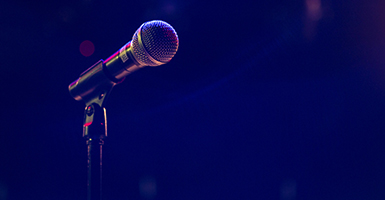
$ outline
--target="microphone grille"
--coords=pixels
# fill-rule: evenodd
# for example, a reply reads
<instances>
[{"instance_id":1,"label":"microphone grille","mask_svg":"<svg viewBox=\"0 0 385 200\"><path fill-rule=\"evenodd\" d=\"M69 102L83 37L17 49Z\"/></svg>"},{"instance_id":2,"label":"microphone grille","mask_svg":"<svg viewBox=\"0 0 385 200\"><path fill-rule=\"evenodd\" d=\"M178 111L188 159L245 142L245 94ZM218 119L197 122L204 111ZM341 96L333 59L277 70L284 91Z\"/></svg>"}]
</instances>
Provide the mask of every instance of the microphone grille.
<instances>
[{"instance_id":1,"label":"microphone grille","mask_svg":"<svg viewBox=\"0 0 385 200\"><path fill-rule=\"evenodd\" d=\"M169 62L177 52L179 44L179 40L176 32L171 25L163 21L157 20L153 20L155 21L150 21L143 24L139 28L135 33L132 40L132 47L134 56L138 62L142 65L149 66L157 66Z\"/></svg>"}]
</instances>

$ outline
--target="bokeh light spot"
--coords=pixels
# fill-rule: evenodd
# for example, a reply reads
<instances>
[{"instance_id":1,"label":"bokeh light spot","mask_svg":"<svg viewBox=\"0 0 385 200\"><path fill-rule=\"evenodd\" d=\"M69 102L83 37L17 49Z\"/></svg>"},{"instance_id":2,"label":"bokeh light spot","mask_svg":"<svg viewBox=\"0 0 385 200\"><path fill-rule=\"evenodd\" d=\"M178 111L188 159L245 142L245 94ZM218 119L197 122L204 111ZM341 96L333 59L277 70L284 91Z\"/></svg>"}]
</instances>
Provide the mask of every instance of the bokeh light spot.
<instances>
[{"instance_id":1,"label":"bokeh light spot","mask_svg":"<svg viewBox=\"0 0 385 200\"><path fill-rule=\"evenodd\" d=\"M145 199L154 199L157 193L157 186L155 178L151 177L143 177L140 179L139 186L141 196Z\"/></svg>"},{"instance_id":2,"label":"bokeh light spot","mask_svg":"<svg viewBox=\"0 0 385 200\"><path fill-rule=\"evenodd\" d=\"M281 200L295 200L297 195L297 182L294 180L284 180L281 185L280 192Z\"/></svg>"},{"instance_id":3,"label":"bokeh light spot","mask_svg":"<svg viewBox=\"0 0 385 200\"><path fill-rule=\"evenodd\" d=\"M0 200L6 200L7 198L7 185L4 183L0 181Z\"/></svg>"},{"instance_id":4,"label":"bokeh light spot","mask_svg":"<svg viewBox=\"0 0 385 200\"><path fill-rule=\"evenodd\" d=\"M94 53L95 49L94 45L91 41L87 40L83 41L80 45L79 49L81 54L86 57L90 56Z\"/></svg>"}]
</instances>

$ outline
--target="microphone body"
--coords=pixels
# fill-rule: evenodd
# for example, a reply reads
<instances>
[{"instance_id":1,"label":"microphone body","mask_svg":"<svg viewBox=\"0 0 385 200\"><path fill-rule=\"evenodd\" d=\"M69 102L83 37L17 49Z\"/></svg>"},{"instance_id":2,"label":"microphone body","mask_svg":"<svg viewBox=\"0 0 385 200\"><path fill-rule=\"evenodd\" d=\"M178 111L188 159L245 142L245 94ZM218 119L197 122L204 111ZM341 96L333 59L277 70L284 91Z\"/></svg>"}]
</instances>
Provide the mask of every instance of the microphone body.
<instances>
[{"instance_id":1,"label":"microphone body","mask_svg":"<svg viewBox=\"0 0 385 200\"><path fill-rule=\"evenodd\" d=\"M87 101L87 99L93 98L101 93L103 93L104 89L107 89L123 81L125 76L145 66L139 64L132 56L131 41L125 45L118 51L105 60L100 60L81 74L80 77L69 85L69 90L71 95L74 99L78 101L83 100Z\"/></svg>"},{"instance_id":2,"label":"microphone body","mask_svg":"<svg viewBox=\"0 0 385 200\"><path fill-rule=\"evenodd\" d=\"M170 25L165 22L156 20L144 23L139 28L134 34L133 39L105 60L100 60L81 74L80 77L69 85L69 92L74 99L79 101L83 100L86 102L104 93L106 90L110 90L113 86L123 81L126 76L139 69L146 66L157 66L168 63L175 54L179 45L178 37L175 31Z\"/></svg>"}]
</instances>

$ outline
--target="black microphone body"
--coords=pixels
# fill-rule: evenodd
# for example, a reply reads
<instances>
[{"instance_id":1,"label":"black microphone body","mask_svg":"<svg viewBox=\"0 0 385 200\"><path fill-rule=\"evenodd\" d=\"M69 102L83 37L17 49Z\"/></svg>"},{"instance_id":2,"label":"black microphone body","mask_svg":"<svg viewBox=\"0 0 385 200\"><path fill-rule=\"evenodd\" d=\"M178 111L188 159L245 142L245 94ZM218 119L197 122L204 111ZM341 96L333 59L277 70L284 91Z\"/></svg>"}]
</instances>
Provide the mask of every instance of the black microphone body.
<instances>
[{"instance_id":1,"label":"black microphone body","mask_svg":"<svg viewBox=\"0 0 385 200\"><path fill-rule=\"evenodd\" d=\"M69 85L69 90L71 95L74 99L78 101L82 100L87 101L104 92L105 89L108 89L117 84L123 81L125 76L145 66L139 64L132 56L131 41L125 45L118 51L105 60L101 59L96 63L81 74L80 77ZM126 55L129 58L122 59L123 55L121 54L121 50L125 51Z\"/></svg>"},{"instance_id":2,"label":"black microphone body","mask_svg":"<svg viewBox=\"0 0 385 200\"><path fill-rule=\"evenodd\" d=\"M81 74L80 77L69 85L69 92L74 99L79 101L83 99L86 103L108 90L109 90L115 85L123 81L126 76L139 69L146 66L157 66L168 63L175 54L179 45L178 37L174 29L168 24L162 21L150 21L141 25L134 35L133 39L105 60L100 60Z\"/></svg>"}]
</instances>

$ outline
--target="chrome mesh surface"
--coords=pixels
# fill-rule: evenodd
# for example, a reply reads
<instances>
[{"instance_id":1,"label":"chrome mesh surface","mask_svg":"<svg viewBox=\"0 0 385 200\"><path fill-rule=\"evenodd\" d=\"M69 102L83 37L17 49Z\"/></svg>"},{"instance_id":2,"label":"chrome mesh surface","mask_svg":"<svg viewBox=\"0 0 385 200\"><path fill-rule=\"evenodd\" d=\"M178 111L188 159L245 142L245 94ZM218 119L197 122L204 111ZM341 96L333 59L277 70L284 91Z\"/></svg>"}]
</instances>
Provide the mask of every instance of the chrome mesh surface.
<instances>
[{"instance_id":1,"label":"chrome mesh surface","mask_svg":"<svg viewBox=\"0 0 385 200\"><path fill-rule=\"evenodd\" d=\"M153 66L157 66L169 62L173 57L176 53L179 45L179 42L177 34L171 25L163 21L155 20L142 24L141 26L135 33L132 40L132 47L134 56L137 61L142 65Z\"/></svg>"}]
</instances>

